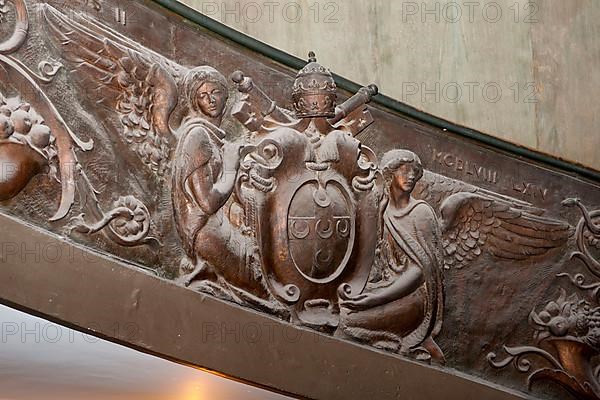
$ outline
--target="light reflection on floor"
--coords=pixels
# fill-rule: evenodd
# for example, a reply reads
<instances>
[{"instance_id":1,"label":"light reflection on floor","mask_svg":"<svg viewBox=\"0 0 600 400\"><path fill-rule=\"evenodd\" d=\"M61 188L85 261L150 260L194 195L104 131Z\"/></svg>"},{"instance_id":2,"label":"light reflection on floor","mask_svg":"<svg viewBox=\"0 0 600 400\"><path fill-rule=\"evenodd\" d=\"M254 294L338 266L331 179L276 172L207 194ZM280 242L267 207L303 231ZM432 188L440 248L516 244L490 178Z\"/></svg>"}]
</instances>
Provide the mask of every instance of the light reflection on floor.
<instances>
[{"instance_id":1,"label":"light reflection on floor","mask_svg":"<svg viewBox=\"0 0 600 400\"><path fill-rule=\"evenodd\" d=\"M190 400L280 400L289 398L235 382L201 371L173 363L86 335L0 305L0 400Z\"/></svg>"}]
</instances>

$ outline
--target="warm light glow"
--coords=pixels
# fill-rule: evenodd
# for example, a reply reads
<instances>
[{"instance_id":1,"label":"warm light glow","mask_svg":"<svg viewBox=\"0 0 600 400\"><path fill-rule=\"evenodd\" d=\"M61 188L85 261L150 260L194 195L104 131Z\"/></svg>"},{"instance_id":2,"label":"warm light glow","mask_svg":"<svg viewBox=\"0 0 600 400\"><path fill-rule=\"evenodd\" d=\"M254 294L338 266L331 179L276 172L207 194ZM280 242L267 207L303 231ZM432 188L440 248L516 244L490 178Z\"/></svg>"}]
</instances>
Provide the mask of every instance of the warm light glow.
<instances>
[{"instance_id":1,"label":"warm light glow","mask_svg":"<svg viewBox=\"0 0 600 400\"><path fill-rule=\"evenodd\" d=\"M193 379L195 380L186 383L182 392L180 396L172 399L175 400L202 400L213 399L214 397L210 395L210 390L208 390L208 385L201 379Z\"/></svg>"}]
</instances>

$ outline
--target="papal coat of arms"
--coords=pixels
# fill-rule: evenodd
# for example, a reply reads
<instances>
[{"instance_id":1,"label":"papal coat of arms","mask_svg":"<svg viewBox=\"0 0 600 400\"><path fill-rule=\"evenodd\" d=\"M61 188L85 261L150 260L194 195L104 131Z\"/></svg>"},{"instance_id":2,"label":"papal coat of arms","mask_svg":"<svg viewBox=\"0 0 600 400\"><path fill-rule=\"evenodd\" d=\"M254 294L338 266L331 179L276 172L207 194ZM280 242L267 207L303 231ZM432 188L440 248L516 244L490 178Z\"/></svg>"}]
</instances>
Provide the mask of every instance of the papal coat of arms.
<instances>
[{"instance_id":1,"label":"papal coat of arms","mask_svg":"<svg viewBox=\"0 0 600 400\"><path fill-rule=\"evenodd\" d=\"M10 80L42 92L40 83L49 84L64 66L89 100L104 113L113 144L143 167L138 174L141 188L157 190L158 206L151 208L132 194L117 197L108 212L102 208L86 168L76 158L80 152L94 151L94 140L82 141L44 95L30 103L19 97L0 97L0 158L19 167L0 182L0 201L10 200L19 194L34 176L46 170L61 186L60 204L51 221L61 221L74 209L76 191L82 197L80 213L69 219L68 233L101 236L120 247L162 249L163 225L172 225L180 263L176 281L183 286L339 337L423 360L445 362L445 354L436 341L442 329L445 309L444 270L464 268L482 257L494 261L507 260L528 267L544 261L546 256L565 246L574 231L569 224L547 216L533 204L424 170L420 157L407 149L391 149L378 155L356 137L375 121L366 105L379 93L375 84L363 88L339 105L333 76L310 52L307 64L297 73L292 89L290 110L278 105L249 77L237 70L228 78L211 66L185 67L147 48L85 14L68 15L47 4L39 4L39 18L62 63L41 63L39 74L27 69L10 55L26 41L28 13L24 1L15 1L17 22L13 37L0 50L1 74ZM576 297L562 295L556 303L529 316L535 328L580 349L582 359L597 352L598 342L594 323L598 310ZM579 257L597 277L600 268L587 247L598 246L597 212L589 213L577 199L565 203L579 206L584 217L575 230ZM240 123L244 133L233 138L223 121L229 118ZM564 383L572 389L593 398L600 392L598 388ZM584 290L599 290L575 274L570 280ZM507 349L513 359L536 349ZM544 353L545 358L563 366L565 375L574 362L557 361ZM496 362L490 354L492 364L504 368L510 361ZM588 374L572 375L581 380L590 379Z\"/></svg>"}]
</instances>

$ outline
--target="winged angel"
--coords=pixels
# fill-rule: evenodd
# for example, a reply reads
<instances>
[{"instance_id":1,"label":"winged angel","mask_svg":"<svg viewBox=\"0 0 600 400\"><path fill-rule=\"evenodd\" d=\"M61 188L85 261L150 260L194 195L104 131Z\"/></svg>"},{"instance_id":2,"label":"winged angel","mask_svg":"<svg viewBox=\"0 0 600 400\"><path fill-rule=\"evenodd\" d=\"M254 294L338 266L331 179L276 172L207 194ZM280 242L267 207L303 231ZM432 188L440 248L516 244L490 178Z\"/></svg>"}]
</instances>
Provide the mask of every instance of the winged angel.
<instances>
[{"instance_id":1,"label":"winged angel","mask_svg":"<svg viewBox=\"0 0 600 400\"><path fill-rule=\"evenodd\" d=\"M121 138L138 157L159 182L170 181L175 221L187 258L188 269L195 278L201 271L207 275L202 289L230 299L259 305L268 304L269 293L261 283L259 267L248 260L252 258L253 246L237 227L230 224L223 207L231 197L240 160L240 145L225 141L225 131L220 128L228 96L226 77L210 66L186 68L135 42L83 14L65 15L50 6L44 5L42 11L52 38L66 60L73 65L72 73L93 101L109 108L119 115L118 130ZM184 115L178 128L172 128L171 122L179 107ZM207 266L226 265L226 270L206 272ZM209 285L218 280L220 285Z\"/></svg>"},{"instance_id":2,"label":"winged angel","mask_svg":"<svg viewBox=\"0 0 600 400\"><path fill-rule=\"evenodd\" d=\"M419 156L408 150L391 150L382 157L380 167L384 180L381 206L380 237L375 263L368 284L360 295L342 301L342 319L338 334L351 337L381 348L443 362L445 357L433 338L441 331L443 315L443 294L442 269L463 268L485 253L500 260L536 262L548 252L565 244L572 231L568 224L542 216L543 210L537 209L528 203L487 191L472 185L429 172L424 172ZM439 209L441 221L434 210Z\"/></svg>"},{"instance_id":3,"label":"winged angel","mask_svg":"<svg viewBox=\"0 0 600 400\"><path fill-rule=\"evenodd\" d=\"M227 82L219 72L208 66L186 68L132 41L107 27L83 15L65 16L47 5L43 11L50 33L67 60L74 64L73 74L87 90L87 95L93 100L110 108L119 115L119 132L121 137L159 181L170 179L175 222L194 273L189 276L206 275L206 282L218 282L201 289L229 299L273 310L275 304L262 278L255 244L231 223L224 209L234 190L236 172L240 164L239 146L226 141L224 131L220 128L228 95ZM401 352L422 351L433 358L443 361L443 355L433 339L441 329L443 305L442 268L463 268L485 254L498 259L521 261L542 256L565 243L572 231L567 224L542 216L543 212L527 203L490 192L462 182L424 171L417 156L407 150L394 150L384 156L379 166L383 176L379 243L376 260L368 282L362 293L350 298L341 294L341 320L338 333ZM177 107L185 115L178 128L173 129L171 123Z\"/></svg>"}]
</instances>

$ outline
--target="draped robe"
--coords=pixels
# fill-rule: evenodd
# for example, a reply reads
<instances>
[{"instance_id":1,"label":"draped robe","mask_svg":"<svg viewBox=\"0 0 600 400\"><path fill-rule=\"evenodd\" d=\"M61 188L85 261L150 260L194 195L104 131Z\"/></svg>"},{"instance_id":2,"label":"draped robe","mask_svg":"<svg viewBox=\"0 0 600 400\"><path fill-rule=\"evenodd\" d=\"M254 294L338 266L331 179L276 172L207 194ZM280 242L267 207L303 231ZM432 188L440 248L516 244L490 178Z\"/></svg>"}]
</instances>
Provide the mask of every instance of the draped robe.
<instances>
[{"instance_id":1,"label":"draped robe","mask_svg":"<svg viewBox=\"0 0 600 400\"><path fill-rule=\"evenodd\" d=\"M194 187L195 183L192 178L194 174L211 178L201 184L212 185L222 179L224 173L236 173L236 171L224 171L222 151L225 133L218 127L202 118L192 117L185 119L179 130L179 139L175 155L172 186L172 198L176 225L183 247L192 263L206 262L215 273L221 278L220 282L236 291L235 297L243 297L248 301L253 301L252 296L266 297L267 293L261 281L260 265L249 258L255 258L253 243L234 226L230 222L225 212L225 205L214 211L204 209L196 194L202 192Z\"/></svg>"},{"instance_id":2,"label":"draped robe","mask_svg":"<svg viewBox=\"0 0 600 400\"><path fill-rule=\"evenodd\" d=\"M417 201L412 198L405 209L394 209L388 205L383 214L383 242L378 255L373 272L363 293L385 290L395 279L401 279L409 265L420 269L422 276L422 283L410 293L383 304L365 310L355 311L341 308L341 327L345 334L372 345L403 353L407 353L421 345L426 339L435 337L441 329L443 306L443 291L441 270L443 263L440 225L432 208L425 201Z\"/></svg>"}]
</instances>

